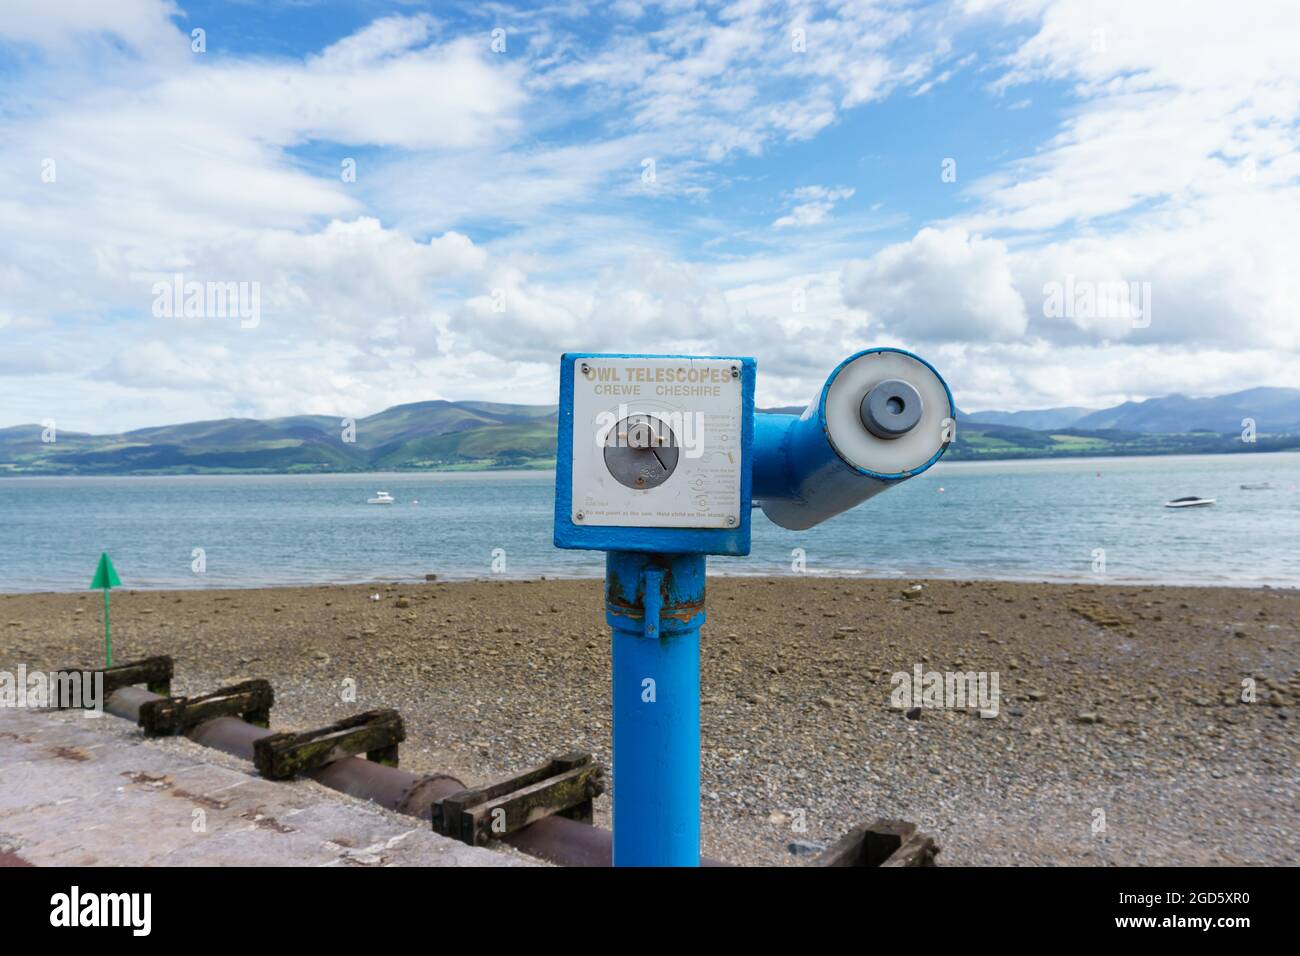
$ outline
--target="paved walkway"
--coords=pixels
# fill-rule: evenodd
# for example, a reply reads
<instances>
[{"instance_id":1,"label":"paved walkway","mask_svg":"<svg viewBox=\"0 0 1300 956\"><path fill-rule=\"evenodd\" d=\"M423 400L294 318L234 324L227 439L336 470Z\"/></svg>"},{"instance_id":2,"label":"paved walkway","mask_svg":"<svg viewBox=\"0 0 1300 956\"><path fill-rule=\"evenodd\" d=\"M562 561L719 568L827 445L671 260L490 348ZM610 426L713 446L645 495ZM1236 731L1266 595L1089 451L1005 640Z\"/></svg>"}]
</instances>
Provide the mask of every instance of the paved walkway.
<instances>
[{"instance_id":1,"label":"paved walkway","mask_svg":"<svg viewBox=\"0 0 1300 956\"><path fill-rule=\"evenodd\" d=\"M112 716L88 718L79 712L52 713L2 707L0 717L0 865L96 865L459 866L526 865L534 861L514 853L470 847L433 833L427 824L338 793L309 780L281 783L260 779L248 763L180 738L146 741L131 723Z\"/></svg>"}]
</instances>

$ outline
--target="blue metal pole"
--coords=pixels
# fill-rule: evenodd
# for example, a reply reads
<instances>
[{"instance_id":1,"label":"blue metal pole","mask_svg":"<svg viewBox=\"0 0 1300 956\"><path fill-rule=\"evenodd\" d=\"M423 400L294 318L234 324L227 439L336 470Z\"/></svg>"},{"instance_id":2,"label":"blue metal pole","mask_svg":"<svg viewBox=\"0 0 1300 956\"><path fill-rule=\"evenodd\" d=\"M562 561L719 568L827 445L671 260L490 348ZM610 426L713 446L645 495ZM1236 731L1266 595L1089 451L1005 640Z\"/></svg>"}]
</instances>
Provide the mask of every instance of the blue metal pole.
<instances>
[{"instance_id":1,"label":"blue metal pole","mask_svg":"<svg viewBox=\"0 0 1300 956\"><path fill-rule=\"evenodd\" d=\"M613 857L615 866L698 866L700 857L700 765L699 696L700 628L704 621L705 557L701 555L657 555L612 551L607 554L606 616L612 630L613 789L614 819Z\"/></svg>"}]
</instances>

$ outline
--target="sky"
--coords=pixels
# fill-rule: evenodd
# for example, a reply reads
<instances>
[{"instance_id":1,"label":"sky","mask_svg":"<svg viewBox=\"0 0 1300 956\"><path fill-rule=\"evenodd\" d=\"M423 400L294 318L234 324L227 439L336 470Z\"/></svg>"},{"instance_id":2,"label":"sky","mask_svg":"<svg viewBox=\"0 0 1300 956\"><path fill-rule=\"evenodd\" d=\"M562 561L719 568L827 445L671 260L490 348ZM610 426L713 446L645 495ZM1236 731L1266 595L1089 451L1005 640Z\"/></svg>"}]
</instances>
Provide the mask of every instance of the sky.
<instances>
[{"instance_id":1,"label":"sky","mask_svg":"<svg viewBox=\"0 0 1300 956\"><path fill-rule=\"evenodd\" d=\"M1300 386L1300 11L1273 0L966 0L962 2L587 2L568 4L127 0L2 0L0 22L0 426L54 420L65 430L105 432L198 419L316 414L362 417L392 405L437 398L553 403L564 350L756 356L760 406L805 404L843 356L877 345L908 347L937 366L964 410L1110 405L1175 392L1203 397L1261 385Z\"/></svg>"}]
</instances>

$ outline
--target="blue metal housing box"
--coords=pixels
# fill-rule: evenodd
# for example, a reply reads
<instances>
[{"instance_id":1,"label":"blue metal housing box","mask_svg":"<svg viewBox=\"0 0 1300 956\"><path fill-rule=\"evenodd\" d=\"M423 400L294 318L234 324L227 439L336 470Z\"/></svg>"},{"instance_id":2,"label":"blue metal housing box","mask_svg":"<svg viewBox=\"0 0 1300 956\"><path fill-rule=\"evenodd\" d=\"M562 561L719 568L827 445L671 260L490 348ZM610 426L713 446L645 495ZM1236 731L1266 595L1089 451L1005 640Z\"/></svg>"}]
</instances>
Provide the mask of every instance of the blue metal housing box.
<instances>
[{"instance_id":1,"label":"blue metal housing box","mask_svg":"<svg viewBox=\"0 0 1300 956\"><path fill-rule=\"evenodd\" d=\"M556 483L554 525L554 544L558 548L668 554L709 554L743 556L749 554L751 545L752 477L756 359L730 356L645 355L614 353L565 353L561 359L556 461ZM741 476L739 520L736 528L689 528L586 526L575 524L572 519L574 400L574 378L577 365L582 359L703 359L724 360L739 363L742 389Z\"/></svg>"}]
</instances>

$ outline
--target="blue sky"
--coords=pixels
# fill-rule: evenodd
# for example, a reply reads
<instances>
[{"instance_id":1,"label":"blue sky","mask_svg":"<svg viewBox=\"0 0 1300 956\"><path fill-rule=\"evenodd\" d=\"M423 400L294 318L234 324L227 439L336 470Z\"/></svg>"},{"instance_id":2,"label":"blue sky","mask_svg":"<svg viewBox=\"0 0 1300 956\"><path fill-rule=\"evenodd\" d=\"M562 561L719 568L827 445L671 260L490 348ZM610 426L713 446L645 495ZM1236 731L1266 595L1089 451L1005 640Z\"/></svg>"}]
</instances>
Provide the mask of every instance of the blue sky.
<instances>
[{"instance_id":1,"label":"blue sky","mask_svg":"<svg viewBox=\"0 0 1300 956\"><path fill-rule=\"evenodd\" d=\"M106 431L198 418L318 413L357 416L427 397L553 402L558 354L567 349L752 354L759 358L761 403L800 403L842 355L867 345L905 345L936 363L964 409L1093 406L1178 391L1199 395L1300 382L1296 221L1300 223L1300 25L1280 5L1049 0L713 3L482 4L12 0L0 35L0 426L53 419L66 429ZM159 315L159 293L180 278L181 288L256 290L255 320L232 308ZM1065 284L1088 293L1059 315L1045 304Z\"/></svg>"}]
</instances>

